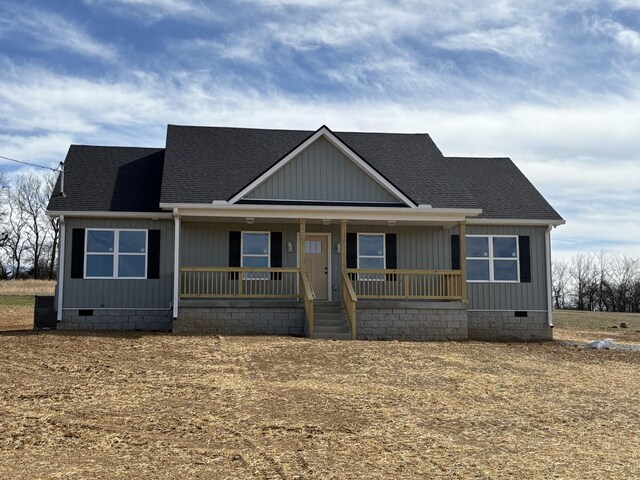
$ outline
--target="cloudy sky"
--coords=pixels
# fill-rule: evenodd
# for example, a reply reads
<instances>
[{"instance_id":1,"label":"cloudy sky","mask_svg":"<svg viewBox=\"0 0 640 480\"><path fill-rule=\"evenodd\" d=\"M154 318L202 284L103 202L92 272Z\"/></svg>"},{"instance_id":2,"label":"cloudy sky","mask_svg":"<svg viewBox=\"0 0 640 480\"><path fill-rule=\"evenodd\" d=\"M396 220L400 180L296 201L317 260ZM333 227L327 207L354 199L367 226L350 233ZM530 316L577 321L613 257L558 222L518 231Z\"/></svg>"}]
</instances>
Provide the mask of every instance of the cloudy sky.
<instances>
[{"instance_id":1,"label":"cloudy sky","mask_svg":"<svg viewBox=\"0 0 640 480\"><path fill-rule=\"evenodd\" d=\"M70 143L117 145L163 146L166 123L249 127L315 129L325 123L334 130L429 132L446 156L510 156L568 222L553 233L555 255L606 249L640 256L640 0L488 1L239 0L234 2L187 0L67 0L63 2L4 0L0 4L0 155L53 166L63 159ZM16 165L0 161L0 170L14 172Z\"/></svg>"}]
</instances>

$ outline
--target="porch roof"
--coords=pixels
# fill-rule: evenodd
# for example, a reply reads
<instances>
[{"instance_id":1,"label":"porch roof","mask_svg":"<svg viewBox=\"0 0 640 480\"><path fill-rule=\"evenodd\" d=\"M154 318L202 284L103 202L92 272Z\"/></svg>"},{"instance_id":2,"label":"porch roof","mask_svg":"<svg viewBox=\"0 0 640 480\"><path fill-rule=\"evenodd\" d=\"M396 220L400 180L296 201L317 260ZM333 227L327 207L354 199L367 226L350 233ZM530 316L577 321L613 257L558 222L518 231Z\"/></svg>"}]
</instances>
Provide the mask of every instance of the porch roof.
<instances>
[{"instance_id":1,"label":"porch roof","mask_svg":"<svg viewBox=\"0 0 640 480\"><path fill-rule=\"evenodd\" d=\"M424 207L407 209L388 207L348 207L344 206L256 205L237 204L231 205L191 204L173 205L173 214L185 218L208 220L238 221L251 223L268 221L273 222L293 223L302 219L316 223L344 220L353 223L381 224L386 223L400 224L441 225L451 224L451 226L464 221L470 217L476 217L481 213L481 209L443 209Z\"/></svg>"}]
</instances>

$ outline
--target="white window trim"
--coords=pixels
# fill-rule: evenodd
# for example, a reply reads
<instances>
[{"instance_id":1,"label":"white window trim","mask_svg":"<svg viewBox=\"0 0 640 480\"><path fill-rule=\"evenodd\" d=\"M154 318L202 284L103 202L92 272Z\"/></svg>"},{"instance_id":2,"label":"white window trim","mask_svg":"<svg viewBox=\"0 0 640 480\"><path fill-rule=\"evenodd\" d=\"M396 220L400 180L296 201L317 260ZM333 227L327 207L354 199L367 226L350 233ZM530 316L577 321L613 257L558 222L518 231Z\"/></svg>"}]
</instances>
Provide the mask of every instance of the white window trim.
<instances>
[{"instance_id":1,"label":"white window trim","mask_svg":"<svg viewBox=\"0 0 640 480\"><path fill-rule=\"evenodd\" d=\"M473 280L467 279L467 283L508 283L515 284L520 283L520 263L519 240L518 235L493 235L473 234L471 235L466 235L465 239L472 237L480 237L488 239L489 257L473 257L467 256L465 260L483 260L489 262L489 280ZM516 280L494 280L494 260L510 260L516 262ZM493 238L514 238L516 247L516 257L494 257L493 252Z\"/></svg>"},{"instance_id":2,"label":"white window trim","mask_svg":"<svg viewBox=\"0 0 640 480\"><path fill-rule=\"evenodd\" d=\"M383 249L382 250L383 270L387 269L386 268L386 233L372 233L369 232L365 233L357 233L357 266L360 270L360 258L380 258L380 255L360 255L360 236L382 236ZM360 278L360 274L358 274L358 281L384 281L386 278Z\"/></svg>"},{"instance_id":3,"label":"white window trim","mask_svg":"<svg viewBox=\"0 0 640 480\"><path fill-rule=\"evenodd\" d=\"M85 228L84 255L84 265L83 278L90 280L136 280L147 279L148 257L148 229L128 229L100 228ZM109 255L113 256L113 276L87 276L87 257L90 255ZM145 250L144 254L127 252L119 253L119 236L122 231L127 232L145 232ZM87 248L89 235L89 231L107 231L114 232L114 248L113 252L88 252ZM120 277L118 270L118 258L120 255L125 256L144 256L144 276L140 277Z\"/></svg>"},{"instance_id":4,"label":"white window trim","mask_svg":"<svg viewBox=\"0 0 640 480\"><path fill-rule=\"evenodd\" d=\"M244 268L244 257L262 257L267 256L268 263L268 267L246 267L249 268L271 268L271 231L241 231L241 267ZM244 234L267 234L267 248L267 254L244 254ZM244 272L242 280L268 280L271 278L268 274L263 277L256 278L252 278L247 275L246 277Z\"/></svg>"}]
</instances>

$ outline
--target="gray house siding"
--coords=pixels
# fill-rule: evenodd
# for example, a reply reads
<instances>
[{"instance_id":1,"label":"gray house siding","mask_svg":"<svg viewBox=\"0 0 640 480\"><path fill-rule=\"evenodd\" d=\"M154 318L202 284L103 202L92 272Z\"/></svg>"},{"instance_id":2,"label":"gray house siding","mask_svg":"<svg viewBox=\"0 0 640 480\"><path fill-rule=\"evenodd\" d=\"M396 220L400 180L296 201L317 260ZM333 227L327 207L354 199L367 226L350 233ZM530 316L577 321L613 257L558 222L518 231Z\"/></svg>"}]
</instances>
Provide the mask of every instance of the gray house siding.
<instances>
[{"instance_id":1,"label":"gray house siding","mask_svg":"<svg viewBox=\"0 0 640 480\"><path fill-rule=\"evenodd\" d=\"M123 219L92 219L66 218L65 270L63 309L168 309L172 300L173 284L173 222L169 220ZM115 279L71 279L72 233L73 228L112 228L155 229L160 230L160 279L137 280Z\"/></svg>"},{"instance_id":2,"label":"gray house siding","mask_svg":"<svg viewBox=\"0 0 640 480\"><path fill-rule=\"evenodd\" d=\"M298 253L297 242L299 227L298 223L280 224L258 224L250 225L238 223L187 222L183 221L181 225L181 266L228 266L229 252L229 231L258 231L283 232L283 250L282 255L283 267L296 267ZM403 227L348 225L347 232L352 233L396 233L397 237L398 268L417 269L451 269L449 231L438 227L421 227L417 226ZM340 265L340 256L337 252L336 245L340 241L340 225L336 223L330 225L312 224L307 225L307 234L320 233L331 233L331 260L333 300L338 300L341 286ZM288 241L293 243L293 252L289 253L286 248Z\"/></svg>"},{"instance_id":3,"label":"gray house siding","mask_svg":"<svg viewBox=\"0 0 640 480\"><path fill-rule=\"evenodd\" d=\"M547 298L545 244L545 235L546 227L500 226L477 226L469 225L467 229L467 235L525 235L530 237L531 270L531 283L468 283L469 310L511 310L518 311L547 310Z\"/></svg>"},{"instance_id":4,"label":"gray house siding","mask_svg":"<svg viewBox=\"0 0 640 480\"><path fill-rule=\"evenodd\" d=\"M397 198L391 194L324 138L320 138L294 158L283 167L244 197L248 199L271 199L294 200L380 202L400 202Z\"/></svg>"},{"instance_id":5,"label":"gray house siding","mask_svg":"<svg viewBox=\"0 0 640 480\"><path fill-rule=\"evenodd\" d=\"M467 234L526 235L530 236L532 283L468 283L469 310L546 310L546 269L545 264L544 227L478 226L467 226ZM284 267L295 267L297 263L297 235L300 227L297 223L279 224L256 224L196 222L183 221L181 229L181 266L228 266L229 231L277 231L283 233L283 247L282 258ZM347 231L355 233L396 233L397 239L398 269L451 269L451 235L460 233L457 228L449 229L427 226L403 226L397 227L362 225L348 225ZM332 289L335 301L340 290L340 255L336 251L336 243L340 242L340 226L336 224L329 225L309 224L306 232L331 232ZM287 252L286 246L289 241L294 245L293 252Z\"/></svg>"}]
</instances>

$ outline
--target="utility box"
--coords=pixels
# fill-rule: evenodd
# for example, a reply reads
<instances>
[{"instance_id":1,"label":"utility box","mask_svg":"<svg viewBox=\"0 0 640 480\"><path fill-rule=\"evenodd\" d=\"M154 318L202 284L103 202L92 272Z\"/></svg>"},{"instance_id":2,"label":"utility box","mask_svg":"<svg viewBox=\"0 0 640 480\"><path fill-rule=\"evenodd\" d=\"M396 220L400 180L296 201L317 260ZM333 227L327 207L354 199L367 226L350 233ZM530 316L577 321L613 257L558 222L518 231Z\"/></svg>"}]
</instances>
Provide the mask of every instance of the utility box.
<instances>
[{"instance_id":1,"label":"utility box","mask_svg":"<svg viewBox=\"0 0 640 480\"><path fill-rule=\"evenodd\" d=\"M34 330L52 330L56 329L57 323L56 316L56 312L54 308L54 296L35 296L34 319Z\"/></svg>"}]
</instances>

